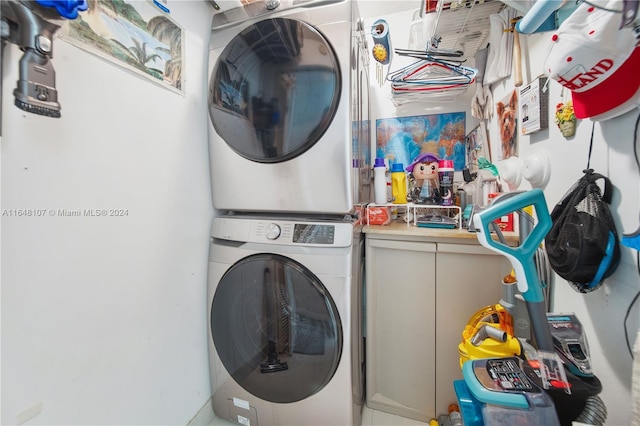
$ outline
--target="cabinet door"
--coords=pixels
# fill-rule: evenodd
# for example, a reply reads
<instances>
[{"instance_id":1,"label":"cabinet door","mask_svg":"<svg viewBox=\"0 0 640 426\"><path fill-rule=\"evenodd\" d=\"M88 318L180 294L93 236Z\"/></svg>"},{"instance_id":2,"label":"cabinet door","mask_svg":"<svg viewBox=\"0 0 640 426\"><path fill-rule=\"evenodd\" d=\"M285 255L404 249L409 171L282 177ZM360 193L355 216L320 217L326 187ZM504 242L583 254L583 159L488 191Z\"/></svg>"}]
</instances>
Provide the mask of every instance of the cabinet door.
<instances>
[{"instance_id":1,"label":"cabinet door","mask_svg":"<svg viewBox=\"0 0 640 426\"><path fill-rule=\"evenodd\" d=\"M366 254L366 293L365 297L366 323L366 383L367 405L371 408L426 422L436 417L435 406L435 260L436 244L430 243L393 241L367 237Z\"/></svg>"},{"instance_id":2,"label":"cabinet door","mask_svg":"<svg viewBox=\"0 0 640 426\"><path fill-rule=\"evenodd\" d=\"M511 270L511 265L507 258L478 245L438 244L436 271L436 295L437 299L436 314L436 409L438 413L446 413L448 405L457 401L453 385L454 380L463 379L459 361L458 347L465 326L472 315L484 306L495 304L501 300L502 280Z\"/></svg>"}]
</instances>

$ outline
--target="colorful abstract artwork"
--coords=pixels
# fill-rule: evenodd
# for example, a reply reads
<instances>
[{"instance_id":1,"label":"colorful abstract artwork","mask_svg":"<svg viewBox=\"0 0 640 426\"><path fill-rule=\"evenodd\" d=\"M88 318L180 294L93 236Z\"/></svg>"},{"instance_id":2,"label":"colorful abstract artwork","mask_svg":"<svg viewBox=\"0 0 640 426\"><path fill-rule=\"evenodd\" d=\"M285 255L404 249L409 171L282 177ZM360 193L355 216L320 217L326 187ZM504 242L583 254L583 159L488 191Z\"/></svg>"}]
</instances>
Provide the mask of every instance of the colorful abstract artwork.
<instances>
[{"instance_id":1,"label":"colorful abstract artwork","mask_svg":"<svg viewBox=\"0 0 640 426\"><path fill-rule=\"evenodd\" d=\"M451 113L379 119L376 120L376 157L388 159L390 164L397 163L402 163L405 168L419 155L425 153L431 153L442 159L453 159L455 171L464 169L466 161L465 134L465 112L459 112Z\"/></svg>"}]
</instances>

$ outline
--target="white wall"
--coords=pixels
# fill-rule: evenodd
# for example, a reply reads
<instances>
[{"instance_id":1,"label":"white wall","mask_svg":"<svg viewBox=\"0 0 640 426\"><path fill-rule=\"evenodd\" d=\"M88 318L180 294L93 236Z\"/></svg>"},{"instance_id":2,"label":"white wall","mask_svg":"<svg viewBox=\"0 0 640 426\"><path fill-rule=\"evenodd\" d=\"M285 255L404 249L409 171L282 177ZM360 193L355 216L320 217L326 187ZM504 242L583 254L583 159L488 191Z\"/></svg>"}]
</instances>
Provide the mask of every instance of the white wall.
<instances>
[{"instance_id":1,"label":"white wall","mask_svg":"<svg viewBox=\"0 0 640 426\"><path fill-rule=\"evenodd\" d=\"M553 310L557 312L575 312L583 325L589 342L594 372L603 383L602 398L608 408L608 425L622 425L630 423L631 380L632 362L625 340L623 320L632 298L640 289L640 285L636 268L636 251L622 246L622 262L616 272L599 290L587 295L578 294L562 279L556 276ZM638 228L638 207L640 203L640 181L633 157L633 127L639 111L634 111L625 115L596 125L591 167L610 178L616 188L612 208L620 233L631 233ZM528 136L520 136L520 158L540 150L548 152L551 158L551 179L544 192L550 210L581 175L587 164L591 120L580 121L576 137L566 141L553 122L554 107L560 100L560 86L554 82L549 85L549 106L550 128ZM378 118L439 113L453 111L467 111L467 131L476 125L470 114L469 95L454 104L416 103L397 108L392 105L389 85L378 86L375 79L375 63L372 59L371 79L372 83L372 124ZM393 2L398 7L387 11L380 1L365 1L360 6L366 18L365 26L369 26L379 17L385 18L389 24L393 48L408 48L410 25L417 2ZM542 74L549 33L521 37L524 55L523 65L526 83ZM631 311L628 321L629 339L632 347L640 324L640 311L637 304ZM500 100L514 88L510 78L492 86L494 102ZM499 141L495 116L489 123L491 141ZM393 71L401 67L403 58L395 57L391 67ZM520 189L530 189L528 182L524 179ZM371 145L375 147L375 133Z\"/></svg>"},{"instance_id":2,"label":"white wall","mask_svg":"<svg viewBox=\"0 0 640 426\"><path fill-rule=\"evenodd\" d=\"M207 146L206 63L212 7L203 1L170 2L171 16L184 29L186 92L184 97L57 39L54 44L54 59L62 118L54 119L26 113L13 106L18 60L22 53L11 44L2 60L3 78L1 160L3 213L13 209L127 209L125 217L63 217L57 214L40 217L2 217L2 377L1 424L16 424L22 412L42 410L26 424L186 424L210 397L206 342L206 278L211 204Z\"/></svg>"},{"instance_id":3,"label":"white wall","mask_svg":"<svg viewBox=\"0 0 640 426\"><path fill-rule=\"evenodd\" d=\"M640 283L636 261L637 251L621 245L622 256L621 263L613 276L599 289L586 295L576 292L561 278L556 275L553 310L557 312L575 312L585 328L591 351L592 365L595 373L603 384L602 398L608 408L608 425L624 425L630 423L632 359L626 344L624 325L624 318L633 297L640 289ZM615 188L611 210L615 217L618 233L633 233L639 226L638 217L640 202L640 180L634 158L634 127L640 111L634 110L622 116L595 124L594 143L590 166L597 172L609 177ZM592 120L580 120L575 138L565 139L553 122L553 114L556 104L561 101L561 85L551 81L549 88L550 125L548 130L520 138L522 157L535 150L544 150L551 154L551 180L544 191L550 211L574 182L583 175L582 170L586 168L592 124ZM522 37L524 49L530 53L525 68L530 80L543 73L544 60L552 33L542 33ZM627 321L628 337L632 348L640 325L640 308L637 303L632 309ZM509 82L496 89L499 100L501 91Z\"/></svg>"},{"instance_id":4,"label":"white wall","mask_svg":"<svg viewBox=\"0 0 640 426\"><path fill-rule=\"evenodd\" d=\"M11 44L2 60L3 77L1 161L1 209L128 209L128 217L2 217L1 370L1 424L16 424L17 416L41 404L41 412L26 424L186 424L210 396L206 348L206 279L209 223L213 212L211 208L206 131L206 54L212 10L204 1L170 2L173 18L186 29L186 94L185 98L56 39L54 46L54 59L63 118L51 119L26 113L12 106L20 50ZM603 288L589 295L579 295L559 279L556 284L554 310L576 312L585 327L591 348L594 370L605 386L602 395L609 410L609 425L629 424L631 359L627 351L622 322L629 303L639 286L634 252L623 247L623 263ZM592 167L611 178L616 188L613 210L622 233L637 229L640 187L630 145L637 111L597 125ZM545 191L550 208L579 176L586 163L591 121L581 121L576 138L566 141L555 127L521 139L521 156L537 148L552 152L552 180ZM465 110L471 128L468 101L440 106L418 104L396 108L391 105L388 87L379 88L372 73L372 119ZM381 9L389 21L394 47L407 47L407 29L416 1L364 1L361 6L365 16L378 16ZM546 40L541 36L522 37L532 55L524 68L527 77L540 75ZM640 324L640 314L635 306L628 322L631 343ZM495 86L495 100L511 89L509 80ZM551 84L550 106L559 100L559 86Z\"/></svg>"}]
</instances>

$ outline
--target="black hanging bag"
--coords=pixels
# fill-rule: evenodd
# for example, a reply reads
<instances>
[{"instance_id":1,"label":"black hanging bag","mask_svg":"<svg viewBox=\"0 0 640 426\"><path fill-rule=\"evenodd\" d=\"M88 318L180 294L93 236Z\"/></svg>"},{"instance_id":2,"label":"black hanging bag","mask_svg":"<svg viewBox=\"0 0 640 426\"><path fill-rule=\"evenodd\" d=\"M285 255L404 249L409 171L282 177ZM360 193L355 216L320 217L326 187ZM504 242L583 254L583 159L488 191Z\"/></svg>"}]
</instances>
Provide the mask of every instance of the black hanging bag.
<instances>
[{"instance_id":1,"label":"black hanging bag","mask_svg":"<svg viewBox=\"0 0 640 426\"><path fill-rule=\"evenodd\" d=\"M576 182L553 209L551 216L553 224L545 239L545 246L552 269L571 284L573 288L582 293L587 293L599 288L603 281L614 273L620 260L619 240L615 225L609 209L613 190L611 182L607 177L595 172L591 169L585 169L585 175ZM604 195L596 182L600 179L604 180Z\"/></svg>"}]
</instances>

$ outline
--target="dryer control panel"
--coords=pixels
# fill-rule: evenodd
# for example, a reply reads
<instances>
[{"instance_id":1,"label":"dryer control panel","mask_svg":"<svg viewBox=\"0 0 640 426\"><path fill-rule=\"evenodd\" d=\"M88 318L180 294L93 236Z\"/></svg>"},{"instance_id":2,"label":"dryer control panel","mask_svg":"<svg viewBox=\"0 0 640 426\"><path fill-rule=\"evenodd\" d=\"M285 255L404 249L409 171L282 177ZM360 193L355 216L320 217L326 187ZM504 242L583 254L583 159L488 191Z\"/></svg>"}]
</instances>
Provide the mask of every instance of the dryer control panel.
<instances>
[{"instance_id":1,"label":"dryer control panel","mask_svg":"<svg viewBox=\"0 0 640 426\"><path fill-rule=\"evenodd\" d=\"M348 247L352 244L354 229L352 223L340 222L311 222L271 219L214 217L212 229L212 237L220 239L242 242L250 242L283 245L301 245L315 247Z\"/></svg>"},{"instance_id":2,"label":"dryer control panel","mask_svg":"<svg viewBox=\"0 0 640 426\"><path fill-rule=\"evenodd\" d=\"M297 7L302 7L306 8L314 6L316 2L319 5L338 2L341 0L243 0L240 6L232 7L236 4L240 4L240 2L235 3L231 2L220 1L219 5L221 10L214 14L212 22L212 29L219 29L251 19L271 14L276 10L280 12Z\"/></svg>"},{"instance_id":3,"label":"dryer control panel","mask_svg":"<svg viewBox=\"0 0 640 426\"><path fill-rule=\"evenodd\" d=\"M330 245L334 243L335 231L335 225L309 224L300 224L296 223L294 226L293 241L294 243L315 244L328 244Z\"/></svg>"}]
</instances>

